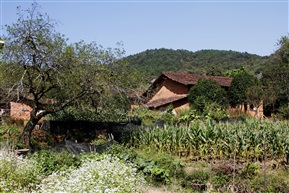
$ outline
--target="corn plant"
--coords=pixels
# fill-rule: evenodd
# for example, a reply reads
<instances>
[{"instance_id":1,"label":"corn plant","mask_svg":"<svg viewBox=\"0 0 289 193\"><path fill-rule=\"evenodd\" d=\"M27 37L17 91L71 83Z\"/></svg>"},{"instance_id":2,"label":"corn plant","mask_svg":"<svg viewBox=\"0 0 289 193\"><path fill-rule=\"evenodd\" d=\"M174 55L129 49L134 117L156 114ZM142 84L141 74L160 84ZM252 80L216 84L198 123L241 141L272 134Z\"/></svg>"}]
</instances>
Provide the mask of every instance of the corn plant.
<instances>
[{"instance_id":1,"label":"corn plant","mask_svg":"<svg viewBox=\"0 0 289 193\"><path fill-rule=\"evenodd\" d=\"M172 155L183 156L189 156L197 160L201 159L205 160L210 158L217 159L229 159L236 158L238 159L255 161L264 159L264 152L268 158L279 160L289 159L289 126L288 122L275 122L263 120L262 121L250 119L244 122L230 123L218 123L210 120L204 121L197 121L188 126L165 126L164 128L144 129L135 132L131 139L131 144L135 147L143 147L160 152L168 153Z\"/></svg>"}]
</instances>

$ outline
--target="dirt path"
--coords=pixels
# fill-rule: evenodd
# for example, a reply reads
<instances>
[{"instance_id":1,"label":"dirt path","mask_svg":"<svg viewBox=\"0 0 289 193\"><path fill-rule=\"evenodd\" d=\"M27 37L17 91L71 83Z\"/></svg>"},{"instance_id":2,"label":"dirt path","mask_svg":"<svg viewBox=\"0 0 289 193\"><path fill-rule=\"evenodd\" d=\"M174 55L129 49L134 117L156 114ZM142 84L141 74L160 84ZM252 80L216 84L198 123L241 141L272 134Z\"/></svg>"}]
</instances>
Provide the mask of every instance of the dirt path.
<instances>
[{"instance_id":1,"label":"dirt path","mask_svg":"<svg viewBox=\"0 0 289 193\"><path fill-rule=\"evenodd\" d=\"M168 191L164 190L161 188L149 188L146 193L171 193Z\"/></svg>"}]
</instances>

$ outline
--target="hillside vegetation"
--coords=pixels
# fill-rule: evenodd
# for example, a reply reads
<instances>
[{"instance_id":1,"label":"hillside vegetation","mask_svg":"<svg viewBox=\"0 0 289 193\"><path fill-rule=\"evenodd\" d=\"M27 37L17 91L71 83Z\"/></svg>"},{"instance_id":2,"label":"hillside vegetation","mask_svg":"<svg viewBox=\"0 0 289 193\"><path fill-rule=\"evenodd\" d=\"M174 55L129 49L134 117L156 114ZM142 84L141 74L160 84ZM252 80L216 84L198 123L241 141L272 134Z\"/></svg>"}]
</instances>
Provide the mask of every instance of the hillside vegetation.
<instances>
[{"instance_id":1,"label":"hillside vegetation","mask_svg":"<svg viewBox=\"0 0 289 193\"><path fill-rule=\"evenodd\" d=\"M125 59L131 67L139 71L140 74L143 74L143 80L148 82L157 77L161 72L166 71L180 71L184 72L201 74L212 75L225 75L227 70L237 69L243 66L249 71L253 73L256 73L263 70L267 66L266 64L269 58L268 56L263 57L254 54L244 53L234 51L214 50L202 50L193 52L186 50L177 50L161 48L162 49L157 49L147 50L143 52L133 55L127 56Z\"/></svg>"}]
</instances>

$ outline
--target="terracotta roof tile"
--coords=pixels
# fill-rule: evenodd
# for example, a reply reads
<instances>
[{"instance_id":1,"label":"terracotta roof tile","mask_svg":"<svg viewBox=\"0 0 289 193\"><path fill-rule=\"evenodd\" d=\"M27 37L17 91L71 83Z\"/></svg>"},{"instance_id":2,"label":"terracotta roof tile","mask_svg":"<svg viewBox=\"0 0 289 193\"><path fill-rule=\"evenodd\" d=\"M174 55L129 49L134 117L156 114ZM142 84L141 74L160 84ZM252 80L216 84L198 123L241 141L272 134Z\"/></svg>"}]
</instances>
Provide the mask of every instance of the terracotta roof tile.
<instances>
[{"instance_id":1,"label":"terracotta roof tile","mask_svg":"<svg viewBox=\"0 0 289 193\"><path fill-rule=\"evenodd\" d=\"M207 76L194 74L190 74L178 72L163 72L161 76L165 76L170 79L183 84L186 85L193 85L197 83L199 79L203 78L204 79L210 79L215 81L221 86L229 87L233 79L231 78L219 76Z\"/></svg>"},{"instance_id":2,"label":"terracotta roof tile","mask_svg":"<svg viewBox=\"0 0 289 193\"><path fill-rule=\"evenodd\" d=\"M179 100L187 97L187 94L183 94L181 95L176 95L171 97L165 98L155 99L157 100L150 101L147 103L145 104L149 107L151 107L155 108L163 105L173 103L171 102L177 101Z\"/></svg>"}]
</instances>

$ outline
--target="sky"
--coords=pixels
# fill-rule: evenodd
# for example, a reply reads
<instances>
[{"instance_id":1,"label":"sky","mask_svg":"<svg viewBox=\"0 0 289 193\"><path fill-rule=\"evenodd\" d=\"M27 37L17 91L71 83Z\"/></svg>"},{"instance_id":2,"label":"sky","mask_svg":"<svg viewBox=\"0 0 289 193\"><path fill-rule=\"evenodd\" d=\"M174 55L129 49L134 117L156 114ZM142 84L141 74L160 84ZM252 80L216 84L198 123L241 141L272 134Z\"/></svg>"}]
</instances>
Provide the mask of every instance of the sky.
<instances>
[{"instance_id":1,"label":"sky","mask_svg":"<svg viewBox=\"0 0 289 193\"><path fill-rule=\"evenodd\" d=\"M289 14L288 13L288 0L193 0L154 0L82 0L38 0L34 1L24 0L0 0L1 31L0 36L6 35L4 25L10 25L18 20L16 7L20 6L25 9L29 8L33 2L37 2L41 7L41 12L46 13L60 24L55 29L69 39L69 44L83 40L88 43L93 41L105 47L117 47L117 42L122 42L127 55L137 54L146 50L163 48L172 49L182 49L195 52L196 51L206 49L229 50L245 52L262 56L267 56L273 53L278 48L277 43L280 38L287 35L289 30L288 23Z\"/></svg>"}]
</instances>

